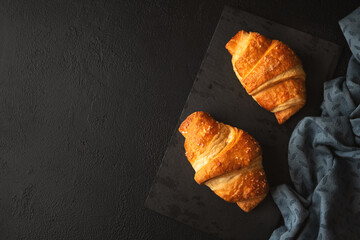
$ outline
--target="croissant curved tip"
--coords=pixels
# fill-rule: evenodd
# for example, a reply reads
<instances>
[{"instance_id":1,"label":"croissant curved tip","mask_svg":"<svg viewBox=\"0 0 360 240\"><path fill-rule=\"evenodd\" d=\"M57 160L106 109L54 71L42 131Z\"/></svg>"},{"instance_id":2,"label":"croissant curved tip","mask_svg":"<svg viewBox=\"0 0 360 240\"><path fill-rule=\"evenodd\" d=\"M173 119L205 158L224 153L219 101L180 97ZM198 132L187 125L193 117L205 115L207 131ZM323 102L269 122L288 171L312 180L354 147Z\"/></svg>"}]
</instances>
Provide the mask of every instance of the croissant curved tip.
<instances>
[{"instance_id":1,"label":"croissant curved tip","mask_svg":"<svg viewBox=\"0 0 360 240\"><path fill-rule=\"evenodd\" d=\"M194 119L200 117L207 115L205 116L210 116L209 114L203 111L196 111L187 117L181 124L178 129L181 134L185 137L188 131L187 131L189 126Z\"/></svg>"},{"instance_id":2,"label":"croissant curved tip","mask_svg":"<svg viewBox=\"0 0 360 240\"><path fill-rule=\"evenodd\" d=\"M274 113L277 120L280 125L282 125L284 123L292 116L302 108L305 104L305 102L302 104L300 104L289 108L281 111L277 112Z\"/></svg>"},{"instance_id":3,"label":"croissant curved tip","mask_svg":"<svg viewBox=\"0 0 360 240\"><path fill-rule=\"evenodd\" d=\"M240 30L242 31L240 31L233 37L231 39L226 45L225 47L229 52L232 55L234 55L235 52L238 44L238 40L239 42L244 31Z\"/></svg>"},{"instance_id":4,"label":"croissant curved tip","mask_svg":"<svg viewBox=\"0 0 360 240\"><path fill-rule=\"evenodd\" d=\"M255 199L246 200L237 202L236 204L244 211L246 212L250 212L252 210L257 206L258 206L261 201L267 196L268 190L263 194Z\"/></svg>"}]
</instances>

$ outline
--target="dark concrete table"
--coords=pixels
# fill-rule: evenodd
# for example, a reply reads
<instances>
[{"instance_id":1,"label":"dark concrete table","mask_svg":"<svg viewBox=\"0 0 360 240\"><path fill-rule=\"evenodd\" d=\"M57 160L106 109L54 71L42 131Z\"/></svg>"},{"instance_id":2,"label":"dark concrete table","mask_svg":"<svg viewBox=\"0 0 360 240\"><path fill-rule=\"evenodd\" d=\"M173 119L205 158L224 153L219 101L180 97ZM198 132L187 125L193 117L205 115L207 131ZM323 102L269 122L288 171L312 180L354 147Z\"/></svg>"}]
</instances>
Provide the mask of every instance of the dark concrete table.
<instances>
[{"instance_id":1,"label":"dark concrete table","mask_svg":"<svg viewBox=\"0 0 360 240\"><path fill-rule=\"evenodd\" d=\"M224 5L235 7L331 41L344 46L344 52L336 71L336 77L344 74L350 54L337 22L357 7L359 1L183 1L43 1L14 0L0 2L0 226L0 239L216 239L205 234L146 209L144 202L157 171L168 142L176 124Z\"/></svg>"}]
</instances>

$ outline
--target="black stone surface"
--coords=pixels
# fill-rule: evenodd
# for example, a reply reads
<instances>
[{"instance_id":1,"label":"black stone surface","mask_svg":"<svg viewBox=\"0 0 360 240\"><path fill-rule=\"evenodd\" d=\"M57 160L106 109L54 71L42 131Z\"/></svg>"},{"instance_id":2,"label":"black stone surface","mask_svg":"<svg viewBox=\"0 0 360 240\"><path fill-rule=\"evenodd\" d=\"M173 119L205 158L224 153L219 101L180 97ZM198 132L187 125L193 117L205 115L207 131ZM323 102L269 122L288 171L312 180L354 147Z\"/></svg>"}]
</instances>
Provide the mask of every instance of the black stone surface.
<instances>
[{"instance_id":1,"label":"black stone surface","mask_svg":"<svg viewBox=\"0 0 360 240\"><path fill-rule=\"evenodd\" d=\"M48 0L0 0L0 229L0 239L10 240L17 239L35 240L50 239L87 239L91 240L110 239L161 239L218 239L196 229L163 216L145 208L144 203L186 100L225 4L334 42L344 47L344 51L334 76L344 75L350 53L337 22L360 4L358 0L346 1L321 1L215 0L172 0L124 1L106 0Z\"/></svg>"},{"instance_id":2,"label":"black stone surface","mask_svg":"<svg viewBox=\"0 0 360 240\"><path fill-rule=\"evenodd\" d=\"M263 164L271 187L281 184L291 184L288 170L287 157L287 152L290 136L298 121L307 116L318 116L322 99L322 83L332 77L342 49L337 45L285 26L233 8L225 7L201 66L178 123L177 127L187 116L195 111L203 110L211 114L217 120L240 128L248 132L258 140L263 150ZM245 214L236 204L230 204L220 199L205 186L198 186L193 179L194 171L184 155L184 137L176 130L170 141L159 172L146 202L148 207L160 213L197 228L225 239L238 239L240 235L245 239L268 239L280 219L280 213L269 195L255 210ZM255 31L271 38L281 40L290 46L302 60L304 69L306 73L307 103L304 108L282 125L279 125L273 114L260 107L246 92L239 82L232 69L231 56L225 48L226 43L241 29L247 31Z\"/></svg>"}]
</instances>

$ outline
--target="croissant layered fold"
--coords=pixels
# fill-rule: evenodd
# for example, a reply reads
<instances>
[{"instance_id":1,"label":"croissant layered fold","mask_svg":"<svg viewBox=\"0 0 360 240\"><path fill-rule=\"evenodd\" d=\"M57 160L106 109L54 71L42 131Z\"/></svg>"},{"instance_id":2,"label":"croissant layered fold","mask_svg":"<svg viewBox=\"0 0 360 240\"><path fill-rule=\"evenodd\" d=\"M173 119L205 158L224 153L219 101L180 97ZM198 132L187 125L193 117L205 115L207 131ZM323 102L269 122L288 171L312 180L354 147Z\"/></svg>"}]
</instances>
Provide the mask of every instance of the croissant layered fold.
<instances>
[{"instance_id":1,"label":"croissant layered fold","mask_svg":"<svg viewBox=\"0 0 360 240\"><path fill-rule=\"evenodd\" d=\"M236 75L247 92L250 95L256 100L258 104L267 110L273 112L278 120L279 124L283 123L305 105L306 100L305 79L306 75L303 69L301 61L289 47L281 41L271 40L257 33L253 32L248 33L244 31L240 31L226 44L226 48L232 56L232 63L234 71Z\"/></svg>"},{"instance_id":2,"label":"croissant layered fold","mask_svg":"<svg viewBox=\"0 0 360 240\"><path fill-rule=\"evenodd\" d=\"M195 112L186 118L179 128L180 133L185 137L185 145L186 155L188 159L195 171L195 181L199 184L205 184L220 197L227 201L235 203L243 210L247 212L256 207L266 196L269 188L264 170L262 164L262 154L260 145L253 137L243 130L215 121L208 113L202 112Z\"/></svg>"}]
</instances>

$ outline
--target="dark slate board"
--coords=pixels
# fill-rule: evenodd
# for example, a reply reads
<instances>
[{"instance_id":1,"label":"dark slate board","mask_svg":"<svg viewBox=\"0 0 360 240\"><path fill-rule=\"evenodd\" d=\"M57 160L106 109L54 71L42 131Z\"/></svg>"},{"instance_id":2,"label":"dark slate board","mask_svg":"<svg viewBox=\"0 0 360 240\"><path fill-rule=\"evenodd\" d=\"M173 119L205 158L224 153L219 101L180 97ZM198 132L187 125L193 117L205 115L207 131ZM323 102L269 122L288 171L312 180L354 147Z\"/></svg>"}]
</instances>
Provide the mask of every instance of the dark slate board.
<instances>
[{"instance_id":1,"label":"dark slate board","mask_svg":"<svg viewBox=\"0 0 360 240\"><path fill-rule=\"evenodd\" d=\"M240 128L248 132L260 142L263 150L263 163L271 187L283 183L291 184L288 171L287 156L288 143L291 134L298 121L307 116L315 116L319 114L323 90L323 82L331 78L334 72L341 50L340 46L288 27L270 21L243 11L225 7L192 88L174 133L169 143L156 179L146 201L146 206L159 213L209 233L225 239L268 239L272 232L279 222L280 214L270 195L256 208L249 213L245 213L235 204L228 203L219 198L208 187L197 185L193 179L194 171L185 156L183 147L184 139L177 130L180 123L190 114L195 111L202 110L208 112L217 120ZM256 31L270 38L281 40L290 46L302 60L307 77L307 103L305 107L282 126L278 124L273 114L261 108L245 91L233 72L230 55L225 48L225 44L241 29L248 31Z\"/></svg>"}]
</instances>

